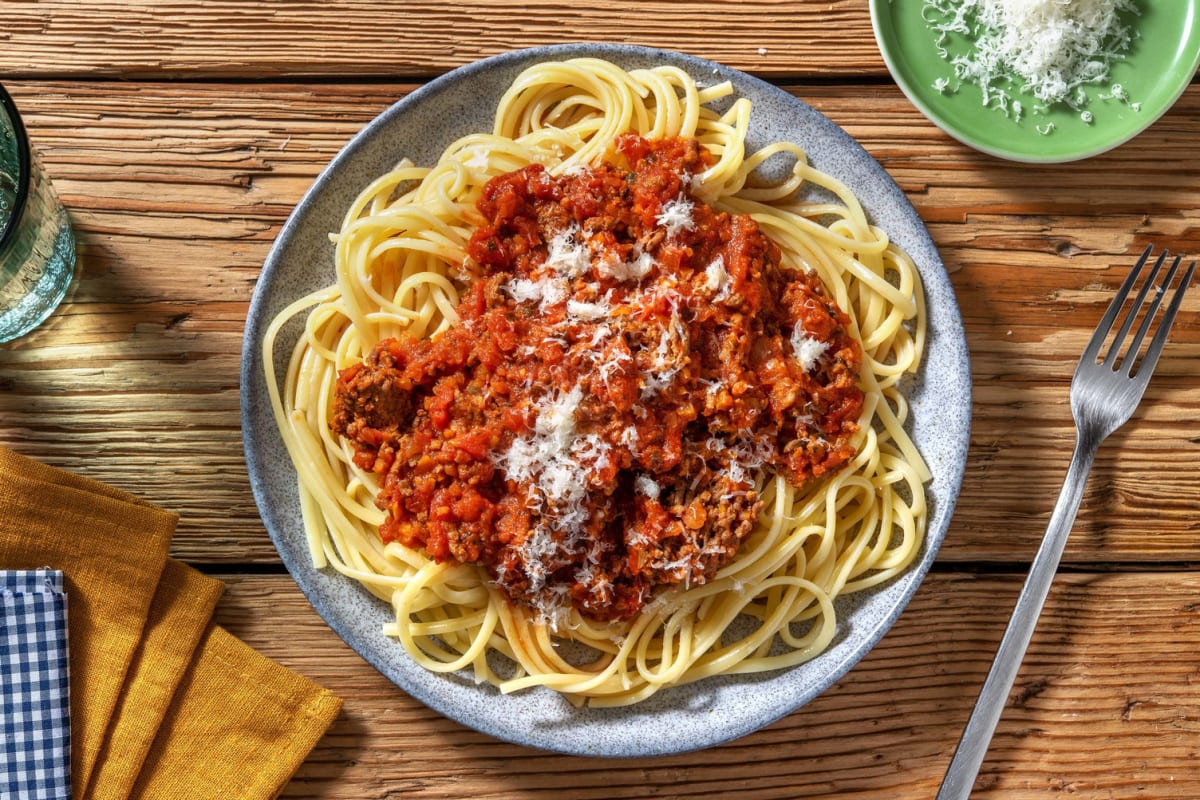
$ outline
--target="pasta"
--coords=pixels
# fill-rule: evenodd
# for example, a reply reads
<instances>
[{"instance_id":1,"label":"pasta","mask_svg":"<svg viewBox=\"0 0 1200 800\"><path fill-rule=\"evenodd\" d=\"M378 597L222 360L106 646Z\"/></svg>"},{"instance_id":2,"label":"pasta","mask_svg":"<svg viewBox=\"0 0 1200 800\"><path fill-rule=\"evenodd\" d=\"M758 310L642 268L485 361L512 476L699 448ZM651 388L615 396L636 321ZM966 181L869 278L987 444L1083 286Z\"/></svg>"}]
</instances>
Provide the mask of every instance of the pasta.
<instances>
[{"instance_id":1,"label":"pasta","mask_svg":"<svg viewBox=\"0 0 1200 800\"><path fill-rule=\"evenodd\" d=\"M931 475L905 429L908 410L901 383L920 363L926 336L920 278L910 258L869 221L856 197L836 179L813 168L797 144L779 141L748 153L751 107L728 83L704 87L673 66L628 71L600 59L535 64L519 76L498 103L493 132L472 134L451 144L432 168L403 162L368 186L349 208L335 242L336 283L290 304L268 327L263 343L269 393L282 438L296 466L306 535L315 566L336 569L391 605L395 620L386 629L419 665L439 673L463 671L508 693L543 685L576 703L607 706L637 703L660 689L719 675L782 669L812 659L828 646L838 629L834 599L879 585L908 568L922 547L927 515L923 485ZM458 307L471 280L468 253L472 235L485 221L477 204L489 180L538 164L551 176L566 176L610 159L619 138L630 133L651 141L694 138L711 157L687 184L691 196L720 212L748 216L778 248L783 267L814 275L847 318L850 333L860 346L862 403L850 458L834 472L798 488L778 473L762 468L752 479L762 511L735 555L704 579L662 587L629 619L598 619L567 605L548 617L512 601L483 568L380 538L389 512L379 507L380 476L356 462L354 446L332 430L339 374L366 359L378 343L402 335L435 340L459 323ZM272 367L280 329L297 316L306 320L281 382ZM790 163L784 179L768 184L756 178L765 164Z\"/></svg>"}]
</instances>

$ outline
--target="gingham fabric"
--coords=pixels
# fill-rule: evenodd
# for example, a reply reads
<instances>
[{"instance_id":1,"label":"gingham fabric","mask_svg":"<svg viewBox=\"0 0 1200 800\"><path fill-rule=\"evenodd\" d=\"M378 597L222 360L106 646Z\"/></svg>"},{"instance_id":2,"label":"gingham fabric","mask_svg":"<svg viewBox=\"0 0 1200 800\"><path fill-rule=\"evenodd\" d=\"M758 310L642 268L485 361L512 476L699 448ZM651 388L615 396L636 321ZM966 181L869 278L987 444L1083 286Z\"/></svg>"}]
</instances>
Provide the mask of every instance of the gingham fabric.
<instances>
[{"instance_id":1,"label":"gingham fabric","mask_svg":"<svg viewBox=\"0 0 1200 800\"><path fill-rule=\"evenodd\" d=\"M67 607L61 571L45 570L0 570L0 798L19 798L23 800L70 800L70 742Z\"/></svg>"}]
</instances>

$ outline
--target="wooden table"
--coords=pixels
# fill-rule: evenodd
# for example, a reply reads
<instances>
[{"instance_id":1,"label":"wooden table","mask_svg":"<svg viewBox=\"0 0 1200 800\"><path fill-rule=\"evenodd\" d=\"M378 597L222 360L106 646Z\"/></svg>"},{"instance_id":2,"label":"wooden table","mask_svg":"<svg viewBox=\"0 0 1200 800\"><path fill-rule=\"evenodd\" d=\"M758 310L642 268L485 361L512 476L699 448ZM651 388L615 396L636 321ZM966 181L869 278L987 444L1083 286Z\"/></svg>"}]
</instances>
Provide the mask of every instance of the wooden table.
<instances>
[{"instance_id":1,"label":"wooden table","mask_svg":"<svg viewBox=\"0 0 1200 800\"><path fill-rule=\"evenodd\" d=\"M79 243L81 278L58 313L34 334L0 349L0 443L29 456L111 483L182 515L173 554L228 583L218 620L259 650L344 696L346 709L285 792L286 798L932 797L990 663L1065 472L1073 435L1066 392L1078 354L1122 275L1147 242L1200 256L1200 85L1193 84L1171 112L1133 142L1081 164L1035 167L1000 161L960 146L920 115L893 84L876 49L865 0L706 2L473 3L287 2L50 0L2 4L0 76L15 98L72 218ZM503 743L449 721L394 688L325 626L282 567L258 514L248 485L239 426L238 372L243 325L255 281L273 237L316 174L360 127L421 82L481 57L518 47L579 40L638 43L687 51L772 80L818 108L853 135L898 181L927 223L954 281L966 326L975 386L971 447L960 502L936 565L893 630L854 670L810 705L755 734L710 751L668 758L623 761L562 757ZM1200 797L1200 551L1197 468L1200 457L1200 293L1193 293L1138 415L1101 450L1065 560L977 785L976 797Z\"/></svg>"}]
</instances>

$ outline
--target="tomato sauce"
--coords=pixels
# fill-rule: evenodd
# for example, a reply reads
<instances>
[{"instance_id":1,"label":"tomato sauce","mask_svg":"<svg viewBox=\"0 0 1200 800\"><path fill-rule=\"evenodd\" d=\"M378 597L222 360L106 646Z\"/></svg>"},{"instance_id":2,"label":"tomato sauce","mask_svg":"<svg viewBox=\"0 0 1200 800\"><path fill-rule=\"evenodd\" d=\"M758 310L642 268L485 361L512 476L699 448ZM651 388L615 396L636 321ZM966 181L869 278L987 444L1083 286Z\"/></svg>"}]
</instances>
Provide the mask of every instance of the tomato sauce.
<instances>
[{"instance_id":1,"label":"tomato sauce","mask_svg":"<svg viewBox=\"0 0 1200 800\"><path fill-rule=\"evenodd\" d=\"M553 176L537 164L491 180L477 205L486 220L472 235L464 268L472 278L458 307L459 322L432 341L405 337L380 342L363 364L344 369L338 381L333 430L353 442L356 464L381 476L382 539L425 550L431 558L481 565L509 598L554 624L571 605L596 620L629 619L664 585L701 583L734 556L761 512L755 477L775 471L801 487L848 461L864 397L857 383L862 354L843 314L814 275L780 266L778 249L749 217L717 211L690 194L689 185L713 160L694 139L650 140L627 135L606 163Z\"/></svg>"}]
</instances>

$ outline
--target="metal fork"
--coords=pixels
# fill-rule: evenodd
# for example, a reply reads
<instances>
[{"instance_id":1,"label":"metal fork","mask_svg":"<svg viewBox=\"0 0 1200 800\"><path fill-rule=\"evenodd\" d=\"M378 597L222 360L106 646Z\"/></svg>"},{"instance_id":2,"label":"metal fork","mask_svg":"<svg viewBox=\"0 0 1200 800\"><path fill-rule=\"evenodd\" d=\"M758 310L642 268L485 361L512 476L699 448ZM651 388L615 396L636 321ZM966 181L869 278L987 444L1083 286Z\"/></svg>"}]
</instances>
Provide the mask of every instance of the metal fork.
<instances>
[{"instance_id":1,"label":"metal fork","mask_svg":"<svg viewBox=\"0 0 1200 800\"><path fill-rule=\"evenodd\" d=\"M1146 249L1119 290L1086 347L1071 384L1070 401L1076 428L1076 443L1066 478L1046 531L978 699L938 793L937 800L956 800L968 798L1047 596L1076 515L1097 448L1105 438L1129 420L1144 393L1195 269L1195 261L1188 267L1143 356L1138 358L1139 349L1179 268L1181 259L1177 255L1161 285L1153 286L1168 254L1164 250L1158 257L1117 332L1106 355L1101 359L1101 349L1153 249L1152 245ZM1153 295L1125 355L1121 357L1122 345L1153 287Z\"/></svg>"}]
</instances>

